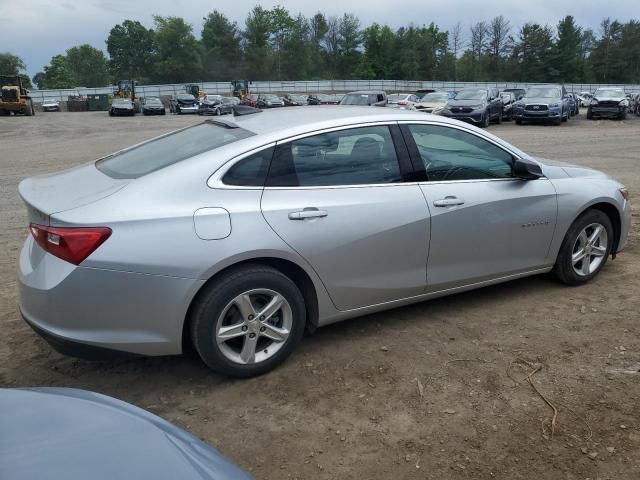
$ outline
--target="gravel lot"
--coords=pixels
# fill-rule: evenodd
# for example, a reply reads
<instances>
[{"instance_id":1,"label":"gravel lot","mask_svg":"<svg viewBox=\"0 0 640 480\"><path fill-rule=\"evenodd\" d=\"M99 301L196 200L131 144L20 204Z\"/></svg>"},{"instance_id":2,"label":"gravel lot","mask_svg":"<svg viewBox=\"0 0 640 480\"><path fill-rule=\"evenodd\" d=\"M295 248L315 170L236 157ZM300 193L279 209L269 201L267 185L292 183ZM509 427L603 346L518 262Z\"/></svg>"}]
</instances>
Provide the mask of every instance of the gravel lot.
<instances>
[{"instance_id":1,"label":"gravel lot","mask_svg":"<svg viewBox=\"0 0 640 480\"><path fill-rule=\"evenodd\" d=\"M26 215L15 189L22 178L71 166L201 119L185 116L110 118L104 112L39 114L34 117L0 118L0 241L4 252L0 259L0 386L67 386L95 390L139 405L194 432L260 479L594 479L639 479L640 475L640 224L636 213L628 248L589 285L570 289L542 275L328 326L309 337L282 367L264 377L234 382L212 374L193 356L143 359L114 363L89 363L57 354L22 322L16 306L16 258L27 231ZM560 127L500 125L489 130L534 155L600 168L628 185L635 205L640 204L640 117L621 121L585 121L583 113ZM521 360L542 366L530 379L538 390L558 411L555 434L550 436L549 423L553 410L524 378L531 370Z\"/></svg>"}]
</instances>

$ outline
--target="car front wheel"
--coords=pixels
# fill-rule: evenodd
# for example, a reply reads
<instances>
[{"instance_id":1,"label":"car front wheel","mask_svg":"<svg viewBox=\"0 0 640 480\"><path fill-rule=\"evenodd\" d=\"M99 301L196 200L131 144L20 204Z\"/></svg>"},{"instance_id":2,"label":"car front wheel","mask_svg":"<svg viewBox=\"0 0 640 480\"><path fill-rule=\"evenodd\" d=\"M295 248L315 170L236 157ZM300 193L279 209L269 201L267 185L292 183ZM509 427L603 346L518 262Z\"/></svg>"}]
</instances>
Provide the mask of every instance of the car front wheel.
<instances>
[{"instance_id":1,"label":"car front wheel","mask_svg":"<svg viewBox=\"0 0 640 480\"><path fill-rule=\"evenodd\" d=\"M572 224L564 239L553 271L561 281L568 285L580 285L589 281L596 276L606 263L611 251L614 237L612 224L608 216L600 210L589 210L583 214Z\"/></svg>"},{"instance_id":2,"label":"car front wheel","mask_svg":"<svg viewBox=\"0 0 640 480\"><path fill-rule=\"evenodd\" d=\"M302 337L305 325L306 315L304 299L297 286L286 276L273 268L256 264L242 267L228 272L202 292L192 309L191 322L191 337L197 352L208 367L222 375L246 378L266 373L282 363L291 353Z\"/></svg>"}]
</instances>

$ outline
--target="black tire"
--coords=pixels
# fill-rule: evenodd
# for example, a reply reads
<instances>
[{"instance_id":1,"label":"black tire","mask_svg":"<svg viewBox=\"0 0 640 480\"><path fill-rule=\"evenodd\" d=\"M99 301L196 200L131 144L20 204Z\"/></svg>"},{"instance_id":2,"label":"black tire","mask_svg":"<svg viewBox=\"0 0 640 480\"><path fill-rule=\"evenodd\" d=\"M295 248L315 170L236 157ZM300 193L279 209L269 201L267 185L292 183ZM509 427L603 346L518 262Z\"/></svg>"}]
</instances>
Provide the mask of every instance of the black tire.
<instances>
[{"instance_id":1,"label":"black tire","mask_svg":"<svg viewBox=\"0 0 640 480\"><path fill-rule=\"evenodd\" d=\"M519 118L518 117L515 121L516 124L519 125L523 125L523 120Z\"/></svg>"},{"instance_id":2,"label":"black tire","mask_svg":"<svg viewBox=\"0 0 640 480\"><path fill-rule=\"evenodd\" d=\"M32 104L31 100L26 100L25 105L24 115L27 116L33 116L34 112L33 104Z\"/></svg>"},{"instance_id":3,"label":"black tire","mask_svg":"<svg viewBox=\"0 0 640 480\"><path fill-rule=\"evenodd\" d=\"M567 122L569 119L569 114L567 111L565 116L563 113L561 113L560 122Z\"/></svg>"},{"instance_id":4,"label":"black tire","mask_svg":"<svg viewBox=\"0 0 640 480\"><path fill-rule=\"evenodd\" d=\"M625 112L624 110L620 115L620 120L626 120L627 114L626 110Z\"/></svg>"},{"instance_id":5,"label":"black tire","mask_svg":"<svg viewBox=\"0 0 640 480\"><path fill-rule=\"evenodd\" d=\"M162 115L166 115L166 110L163 110L161 114Z\"/></svg>"},{"instance_id":6,"label":"black tire","mask_svg":"<svg viewBox=\"0 0 640 480\"><path fill-rule=\"evenodd\" d=\"M263 374L273 369L283 362L292 352L300 341L305 330L306 314L304 299L295 283L279 271L270 267L259 264L251 264L230 270L201 292L191 310L190 321L190 333L193 344L200 357L207 366L219 374L232 377L247 378ZM280 349L272 356L259 363L245 364L235 362L225 356L215 339L216 335L216 324L225 307L237 296L250 290L263 288L274 290L284 297L291 308L293 322L289 335Z\"/></svg>"},{"instance_id":7,"label":"black tire","mask_svg":"<svg viewBox=\"0 0 640 480\"><path fill-rule=\"evenodd\" d=\"M597 275L607 262L608 257L611 253L614 237L612 223L608 216L600 210L594 209L586 211L576 219L567 232L560 248L553 272L559 280L567 285L574 286L581 285L590 281ZM608 238L606 252L601 263L593 272L587 275L578 275L574 270L572 260L573 251L577 238L584 228L593 223L598 223L605 227Z\"/></svg>"},{"instance_id":8,"label":"black tire","mask_svg":"<svg viewBox=\"0 0 640 480\"><path fill-rule=\"evenodd\" d=\"M480 126L481 128L485 128L489 127L490 121L490 116L488 111L485 111L485 112L482 118Z\"/></svg>"},{"instance_id":9,"label":"black tire","mask_svg":"<svg viewBox=\"0 0 640 480\"><path fill-rule=\"evenodd\" d=\"M113 118L114 114L113 110L110 109L108 113L111 118L112 116Z\"/></svg>"},{"instance_id":10,"label":"black tire","mask_svg":"<svg viewBox=\"0 0 640 480\"><path fill-rule=\"evenodd\" d=\"M592 111L589 107L587 110L586 118L589 120L593 119Z\"/></svg>"},{"instance_id":11,"label":"black tire","mask_svg":"<svg viewBox=\"0 0 640 480\"><path fill-rule=\"evenodd\" d=\"M503 115L502 111L500 112L499 113L497 121L497 124L502 124L503 120Z\"/></svg>"}]
</instances>

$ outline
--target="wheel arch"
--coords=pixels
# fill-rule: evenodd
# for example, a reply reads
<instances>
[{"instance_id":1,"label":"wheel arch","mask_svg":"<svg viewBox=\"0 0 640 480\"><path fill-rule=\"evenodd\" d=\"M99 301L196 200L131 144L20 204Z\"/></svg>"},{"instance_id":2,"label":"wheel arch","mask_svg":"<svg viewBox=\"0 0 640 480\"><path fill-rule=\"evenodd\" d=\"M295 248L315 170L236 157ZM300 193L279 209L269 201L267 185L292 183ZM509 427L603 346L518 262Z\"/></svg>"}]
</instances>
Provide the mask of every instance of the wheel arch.
<instances>
[{"instance_id":1,"label":"wheel arch","mask_svg":"<svg viewBox=\"0 0 640 480\"><path fill-rule=\"evenodd\" d=\"M210 285L223 275L231 271L247 265L256 265L256 264L268 266L277 270L292 280L300 290L304 298L307 318L306 329L312 334L318 326L319 318L319 306L318 293L314 282L309 274L301 267L292 261L278 257L270 256L258 256L237 261L217 271L206 280L200 287L191 300L182 323L182 348L183 352L192 348L190 330L191 314L194 306Z\"/></svg>"},{"instance_id":2,"label":"wheel arch","mask_svg":"<svg viewBox=\"0 0 640 480\"><path fill-rule=\"evenodd\" d=\"M590 210L601 210L610 220L614 230L614 236L612 248L612 258L616 258L616 253L619 243L621 234L622 222L622 216L617 206L612 202L604 200L597 200L583 208L576 216L572 223L578 218L586 212Z\"/></svg>"}]
</instances>

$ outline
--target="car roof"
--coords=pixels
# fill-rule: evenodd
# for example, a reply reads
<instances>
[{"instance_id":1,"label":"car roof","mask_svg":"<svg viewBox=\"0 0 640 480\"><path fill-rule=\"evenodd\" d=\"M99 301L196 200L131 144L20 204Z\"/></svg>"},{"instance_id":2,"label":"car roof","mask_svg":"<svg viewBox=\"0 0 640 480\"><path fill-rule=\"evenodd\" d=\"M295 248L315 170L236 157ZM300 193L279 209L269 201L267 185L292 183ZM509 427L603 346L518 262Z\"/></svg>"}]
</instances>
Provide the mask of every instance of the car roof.
<instances>
[{"instance_id":1,"label":"car roof","mask_svg":"<svg viewBox=\"0 0 640 480\"><path fill-rule=\"evenodd\" d=\"M346 93L346 95L355 94L353 95L360 94L380 94L380 93L384 94L385 92L382 90L363 90L359 91L354 91Z\"/></svg>"}]
</instances>

